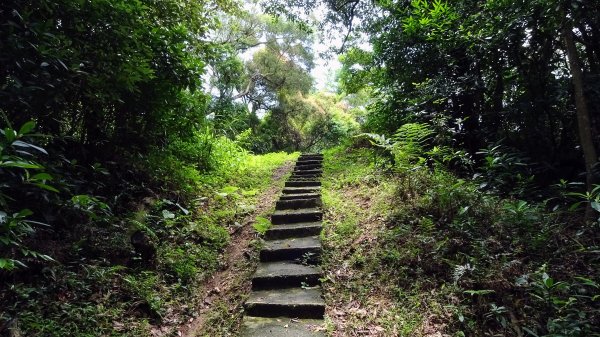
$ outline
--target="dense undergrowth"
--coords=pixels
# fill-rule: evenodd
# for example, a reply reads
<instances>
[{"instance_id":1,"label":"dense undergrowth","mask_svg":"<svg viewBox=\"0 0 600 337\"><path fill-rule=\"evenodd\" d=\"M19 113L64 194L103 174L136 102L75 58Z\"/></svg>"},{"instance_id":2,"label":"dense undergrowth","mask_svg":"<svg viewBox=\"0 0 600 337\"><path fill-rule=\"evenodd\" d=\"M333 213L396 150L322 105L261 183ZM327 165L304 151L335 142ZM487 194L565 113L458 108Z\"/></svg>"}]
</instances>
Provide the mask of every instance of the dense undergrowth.
<instances>
[{"instance_id":1,"label":"dense undergrowth","mask_svg":"<svg viewBox=\"0 0 600 337\"><path fill-rule=\"evenodd\" d=\"M355 146L348 148L341 147L325 152L324 204L326 209L326 229L322 237L327 247L325 261L329 330L333 336L593 336L600 334L598 255L598 223L583 224L579 215L559 206L549 211L549 202L520 201L514 197L500 197L476 179L461 179L437 163L427 165L415 157L394 156L396 160L394 166L372 147ZM564 195L562 201L566 204L573 203ZM396 151L411 154L400 146Z\"/></svg>"},{"instance_id":2,"label":"dense undergrowth","mask_svg":"<svg viewBox=\"0 0 600 337\"><path fill-rule=\"evenodd\" d=\"M3 198L13 207L22 193L38 201L27 203L18 215L3 214L15 225L0 234L4 243L10 240L12 249L3 252L4 269L0 275L2 282L0 294L0 331L4 334L10 331L28 336L128 336L171 335L182 322L194 316L197 310L191 301L199 284L221 266L220 254L229 243L230 235L240 227L240 219L254 210L261 192L270 185L272 171L294 157L284 153L251 155L232 140L207 134L187 143L180 142L126 165L109 162L91 165L78 164L64 153L38 147L26 128L14 134L24 143L5 142L3 163L21 163L3 168L12 176L2 191ZM28 147L30 151L41 154L34 159L14 149Z\"/></svg>"}]
</instances>

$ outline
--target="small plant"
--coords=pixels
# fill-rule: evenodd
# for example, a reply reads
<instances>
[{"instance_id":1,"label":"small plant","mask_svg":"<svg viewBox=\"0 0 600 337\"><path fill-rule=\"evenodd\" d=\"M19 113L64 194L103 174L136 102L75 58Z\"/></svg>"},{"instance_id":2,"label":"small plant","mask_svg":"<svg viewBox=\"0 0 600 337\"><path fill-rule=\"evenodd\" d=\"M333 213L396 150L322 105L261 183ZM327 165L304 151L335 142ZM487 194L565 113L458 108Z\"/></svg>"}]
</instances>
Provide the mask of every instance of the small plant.
<instances>
[{"instance_id":1,"label":"small plant","mask_svg":"<svg viewBox=\"0 0 600 337\"><path fill-rule=\"evenodd\" d=\"M590 319L598 315L600 311L592 305L600 299L600 286L596 281L581 277L576 277L571 282L555 280L547 271L547 266L543 265L532 275L529 283L530 294L535 301L541 304L544 311L541 315L546 322L545 326L529 326L522 329L532 336L540 336L555 337L564 336L583 337L592 335L592 324Z\"/></svg>"},{"instance_id":2,"label":"small plant","mask_svg":"<svg viewBox=\"0 0 600 337\"><path fill-rule=\"evenodd\" d=\"M495 144L487 148L480 150L477 154L482 157L482 164L479 173L474 175L474 179L478 183L481 190L488 191L493 191L502 195L512 195L516 196L531 195L533 175L528 163L528 159L524 155L501 144Z\"/></svg>"},{"instance_id":3,"label":"small plant","mask_svg":"<svg viewBox=\"0 0 600 337\"><path fill-rule=\"evenodd\" d=\"M155 315L162 316L165 304L158 290L159 285L161 284L159 277L155 272L145 271L137 275L126 275L123 279L127 287L137 301L141 301L146 304L151 311L150 313Z\"/></svg>"},{"instance_id":4,"label":"small plant","mask_svg":"<svg viewBox=\"0 0 600 337\"><path fill-rule=\"evenodd\" d=\"M0 177L2 177L2 184L0 190L0 269L12 270L18 267L26 267L20 258L16 258L17 253L23 257L30 257L48 261L53 260L47 255L38 253L25 246L23 241L25 237L32 235L35 231L35 225L46 225L30 219L33 213L30 209L22 209L15 211L16 205L12 205L13 197L7 194L6 189L21 192L33 187L32 193L39 195L49 192L56 193L57 189L48 183L53 180L53 176L45 172L44 167L36 160L39 154L47 155L46 151L29 140L36 125L33 121L29 121L16 130L9 127L0 130Z\"/></svg>"},{"instance_id":5,"label":"small plant","mask_svg":"<svg viewBox=\"0 0 600 337\"><path fill-rule=\"evenodd\" d=\"M272 225L270 221L266 218L262 217L258 216L260 217L256 217L254 224L253 222L253 227L260 235L264 235L267 231Z\"/></svg>"},{"instance_id":6,"label":"small plant","mask_svg":"<svg viewBox=\"0 0 600 337\"><path fill-rule=\"evenodd\" d=\"M160 255L161 262L165 265L169 272L173 274L179 280L184 284L190 283L197 274L199 270L197 266L199 256L196 253L191 245L185 245L187 246L174 248L168 247L163 247Z\"/></svg>"}]
</instances>

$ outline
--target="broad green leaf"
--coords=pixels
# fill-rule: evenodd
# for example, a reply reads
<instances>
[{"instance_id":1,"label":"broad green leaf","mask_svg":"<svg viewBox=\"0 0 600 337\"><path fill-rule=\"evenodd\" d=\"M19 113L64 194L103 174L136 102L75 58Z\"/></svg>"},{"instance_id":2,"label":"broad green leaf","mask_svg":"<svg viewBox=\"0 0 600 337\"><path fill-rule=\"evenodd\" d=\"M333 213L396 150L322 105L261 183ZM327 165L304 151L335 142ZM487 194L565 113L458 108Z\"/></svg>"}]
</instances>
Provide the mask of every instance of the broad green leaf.
<instances>
[{"instance_id":1,"label":"broad green leaf","mask_svg":"<svg viewBox=\"0 0 600 337\"><path fill-rule=\"evenodd\" d=\"M10 128L5 128L4 130L4 134L6 139L9 143L14 141L15 140L17 135L16 131Z\"/></svg>"},{"instance_id":2,"label":"broad green leaf","mask_svg":"<svg viewBox=\"0 0 600 337\"><path fill-rule=\"evenodd\" d=\"M38 187L52 192L59 193L60 191L53 187L49 185L41 183L39 183L33 184Z\"/></svg>"},{"instance_id":3,"label":"broad green leaf","mask_svg":"<svg viewBox=\"0 0 600 337\"><path fill-rule=\"evenodd\" d=\"M34 121L29 121L24 124L23 124L19 130L19 135L23 135L27 134L32 131L35 127L35 125L36 125Z\"/></svg>"},{"instance_id":4,"label":"broad green leaf","mask_svg":"<svg viewBox=\"0 0 600 337\"><path fill-rule=\"evenodd\" d=\"M29 216L33 214L33 212L29 209L21 209L16 215L15 213L15 217L21 217L21 218Z\"/></svg>"},{"instance_id":5,"label":"broad green leaf","mask_svg":"<svg viewBox=\"0 0 600 337\"><path fill-rule=\"evenodd\" d=\"M27 169L39 169L43 168L41 165L28 162L20 161L8 161L4 162L0 162L0 167L13 167Z\"/></svg>"},{"instance_id":6,"label":"broad green leaf","mask_svg":"<svg viewBox=\"0 0 600 337\"><path fill-rule=\"evenodd\" d=\"M23 147L32 148L41 152L47 155L48 154L46 150L38 146L25 142L18 140L17 140L12 143L12 146Z\"/></svg>"},{"instance_id":7,"label":"broad green leaf","mask_svg":"<svg viewBox=\"0 0 600 337\"><path fill-rule=\"evenodd\" d=\"M30 180L52 180L53 178L50 174L46 173L39 173L32 176Z\"/></svg>"},{"instance_id":8,"label":"broad green leaf","mask_svg":"<svg viewBox=\"0 0 600 337\"><path fill-rule=\"evenodd\" d=\"M10 270L14 268L14 263L10 260L2 258L0 258L0 269L5 269Z\"/></svg>"}]
</instances>

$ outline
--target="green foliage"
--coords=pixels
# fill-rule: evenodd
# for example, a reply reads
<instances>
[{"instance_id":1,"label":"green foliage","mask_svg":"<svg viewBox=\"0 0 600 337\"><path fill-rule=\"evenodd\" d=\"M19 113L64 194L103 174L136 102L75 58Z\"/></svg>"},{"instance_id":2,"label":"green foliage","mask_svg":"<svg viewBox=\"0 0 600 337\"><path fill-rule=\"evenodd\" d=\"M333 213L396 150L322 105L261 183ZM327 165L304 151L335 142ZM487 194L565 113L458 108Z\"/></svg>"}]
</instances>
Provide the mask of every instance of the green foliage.
<instances>
[{"instance_id":1,"label":"green foliage","mask_svg":"<svg viewBox=\"0 0 600 337\"><path fill-rule=\"evenodd\" d=\"M420 166L426 159L421 157L425 151L427 144L431 139L433 132L427 124L410 123L402 125L393 136L394 142L392 150L395 160L397 164L415 164L416 160Z\"/></svg>"},{"instance_id":2,"label":"green foliage","mask_svg":"<svg viewBox=\"0 0 600 337\"><path fill-rule=\"evenodd\" d=\"M547 320L543 326L531 326L522 328L532 336L546 336L550 337L567 336L589 336L595 333L591 317L598 314L598 309L590 309L590 305L600 297L600 287L598 283L590 279L582 277L574 277L571 282L557 281L547 273L547 265L543 266L531 275L531 280L527 282L526 277L520 280L529 285L534 300L543 306L549 314L546 318Z\"/></svg>"},{"instance_id":3,"label":"green foliage","mask_svg":"<svg viewBox=\"0 0 600 337\"><path fill-rule=\"evenodd\" d=\"M253 227L256 231L258 233L262 235L264 235L267 231L272 225L270 221L266 218L262 217L256 217L255 222L254 224L253 222Z\"/></svg>"},{"instance_id":4,"label":"green foliage","mask_svg":"<svg viewBox=\"0 0 600 337\"><path fill-rule=\"evenodd\" d=\"M159 288L160 282L159 277L155 272L145 271L137 275L128 275L123 278L125 284L136 300L141 301L147 305L148 305L153 314L162 315L164 311L165 302L160 293Z\"/></svg>"},{"instance_id":5,"label":"green foliage","mask_svg":"<svg viewBox=\"0 0 600 337\"><path fill-rule=\"evenodd\" d=\"M514 2L493 0L480 2L464 1L416 0L412 1L387 1L338 3L334 1L298 1L304 8L328 7L323 25L349 29L340 72L341 89L347 94L366 88L373 97L366 113L365 132L389 135L406 123L429 123L435 125L437 120L444 120L449 137L437 137L437 145L448 147L475 157L480 149L503 145L502 152L516 154L537 173L533 182L546 187L560 179L576 180L584 169L578 139L573 77L565 59L564 32L585 31L584 36L577 35L575 57L579 58L585 77L583 99L589 107L591 116L598 116L597 81L591 80L599 75L600 61L595 55L598 51L592 42L598 34L600 8L591 1L573 1L562 3L547 1ZM499 189L504 195L512 188L527 192L530 176L525 168L519 168L513 178L496 183L484 178L489 188ZM462 174L473 174L471 168L467 167ZM598 117L591 117L593 125ZM503 186L492 187L493 182Z\"/></svg>"},{"instance_id":6,"label":"green foliage","mask_svg":"<svg viewBox=\"0 0 600 337\"><path fill-rule=\"evenodd\" d=\"M53 261L50 256L32 251L24 242L25 238L34 234L35 227L46 225L40 222L32 220L33 211L27 208L18 209L24 205L18 203L16 198L20 195L34 194L38 197L44 197L49 193L59 193L57 189L49 184L54 179L38 161L41 156L49 154L44 149L34 144L32 140L35 124L32 120L25 123L17 130L7 127L1 130L0 145L0 173L5 179L0 187L0 270L12 270L18 267L25 267L25 265L17 255L49 261Z\"/></svg>"},{"instance_id":7,"label":"green foliage","mask_svg":"<svg viewBox=\"0 0 600 337\"><path fill-rule=\"evenodd\" d=\"M383 170L371 160L374 148L337 149L333 155L327 152L324 203L328 216L328 226L322 238L329 249L325 262L331 282L325 284L337 294L330 301L334 307L345 300L367 306L378 306L368 300L376 293L394 303L389 307L410 307L413 315L424 314L427 320L397 312L399 320L389 319L385 332L391 334L394 326L418 326L429 323L432 315L449 325L443 332L467 336L479 336L483 330L504 335L559 336L581 336L597 334L597 306L592 302L598 299L597 276L584 265L574 266L573 261L584 259L593 265L595 260L589 253L596 248L594 236L595 226L577 229L580 234L570 231L572 218L565 218L563 212L548 212L546 205L529 200L507 199L481 190L478 179L460 179L440 166L428 167L409 166L395 170ZM568 235L577 235L577 246L563 244L562 239ZM368 240L368 251L355 243ZM353 328L361 327L366 322L355 319ZM556 267L539 269L543 263L551 263ZM380 315L368 318L369 322L380 319ZM344 331L344 327L337 326L337 332ZM393 299L384 294L396 294ZM380 144L387 138L380 137Z\"/></svg>"},{"instance_id":8,"label":"green foliage","mask_svg":"<svg viewBox=\"0 0 600 337\"><path fill-rule=\"evenodd\" d=\"M474 175L476 179L480 184L479 187L483 190L491 190L497 193L513 195L518 196L531 195L532 183L534 177L528 164L528 159L521 154L501 145L495 145L479 151L477 154L483 157L483 163L480 168L481 172Z\"/></svg>"}]
</instances>

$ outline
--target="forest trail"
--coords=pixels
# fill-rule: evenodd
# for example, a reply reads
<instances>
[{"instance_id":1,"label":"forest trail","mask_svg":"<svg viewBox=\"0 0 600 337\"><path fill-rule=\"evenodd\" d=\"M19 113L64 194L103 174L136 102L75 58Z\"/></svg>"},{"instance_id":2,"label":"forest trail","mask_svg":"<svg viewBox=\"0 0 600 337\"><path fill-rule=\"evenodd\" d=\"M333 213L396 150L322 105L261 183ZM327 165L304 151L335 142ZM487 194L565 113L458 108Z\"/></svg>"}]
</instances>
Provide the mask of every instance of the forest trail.
<instances>
[{"instance_id":1,"label":"forest trail","mask_svg":"<svg viewBox=\"0 0 600 337\"><path fill-rule=\"evenodd\" d=\"M252 279L252 292L245 304L246 315L243 322L242 337L257 337L261 336L280 337L313 337L324 336L322 330L325 305L320 286L321 270L317 265L320 260L322 246L319 237L322 227L321 192L322 154L302 154L299 158L292 174L286 183L271 219L273 225L265 234L266 242L260 252L260 263Z\"/></svg>"}]
</instances>

